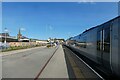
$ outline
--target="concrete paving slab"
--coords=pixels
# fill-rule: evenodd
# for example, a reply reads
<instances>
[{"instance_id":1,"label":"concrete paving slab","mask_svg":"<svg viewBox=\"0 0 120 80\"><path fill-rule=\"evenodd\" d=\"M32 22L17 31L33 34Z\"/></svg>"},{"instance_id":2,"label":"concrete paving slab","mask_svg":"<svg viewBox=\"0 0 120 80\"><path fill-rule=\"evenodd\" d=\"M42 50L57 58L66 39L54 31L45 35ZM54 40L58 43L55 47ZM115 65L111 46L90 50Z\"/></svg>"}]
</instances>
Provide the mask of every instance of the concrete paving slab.
<instances>
[{"instance_id":1,"label":"concrete paving slab","mask_svg":"<svg viewBox=\"0 0 120 80\"><path fill-rule=\"evenodd\" d=\"M50 61L47 65L43 71L40 75L39 78L68 78L68 73L65 59L63 49L61 45L60 45L58 49L54 55L51 59Z\"/></svg>"},{"instance_id":2,"label":"concrete paving slab","mask_svg":"<svg viewBox=\"0 0 120 80\"><path fill-rule=\"evenodd\" d=\"M43 67L47 61L56 49L55 47L49 48L45 47L47 48L42 48L34 49L27 51L26 51L12 55L4 56L2 58L2 77L5 78L30 78L34 79L39 72Z\"/></svg>"}]
</instances>

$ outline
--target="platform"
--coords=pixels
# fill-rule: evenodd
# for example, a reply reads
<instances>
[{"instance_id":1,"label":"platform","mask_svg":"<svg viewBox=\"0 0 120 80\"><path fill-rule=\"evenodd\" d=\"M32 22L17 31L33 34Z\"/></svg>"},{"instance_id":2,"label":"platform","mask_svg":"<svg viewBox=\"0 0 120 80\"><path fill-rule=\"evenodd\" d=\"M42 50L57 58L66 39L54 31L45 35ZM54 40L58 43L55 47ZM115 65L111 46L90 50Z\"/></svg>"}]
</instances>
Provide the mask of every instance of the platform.
<instances>
[{"instance_id":1,"label":"platform","mask_svg":"<svg viewBox=\"0 0 120 80\"><path fill-rule=\"evenodd\" d=\"M69 78L66 64L64 52L62 46L60 45L58 49L53 56L50 61L45 68L39 77L40 78Z\"/></svg>"},{"instance_id":2,"label":"platform","mask_svg":"<svg viewBox=\"0 0 120 80\"><path fill-rule=\"evenodd\" d=\"M60 45L58 49L53 56L49 62L39 76L39 78L74 78L87 79L85 78L90 79L96 79L101 80L101 78L97 75L90 69L81 61L71 52L73 51L71 51L65 47L61 45Z\"/></svg>"},{"instance_id":3,"label":"platform","mask_svg":"<svg viewBox=\"0 0 120 80\"><path fill-rule=\"evenodd\" d=\"M75 55L74 54L71 50L64 46L60 45L56 47L52 47L48 48L46 47L40 48L42 47L28 50L23 50L12 52L9 54L2 56L2 77L7 80L9 80L9 78L12 78L13 80L17 78L23 78L27 79L27 78L31 80L38 80L42 78L43 79L50 78L55 79L62 78L66 79L73 78L84 79L88 78L92 80L94 79L98 79L101 80L101 78L89 68Z\"/></svg>"}]
</instances>

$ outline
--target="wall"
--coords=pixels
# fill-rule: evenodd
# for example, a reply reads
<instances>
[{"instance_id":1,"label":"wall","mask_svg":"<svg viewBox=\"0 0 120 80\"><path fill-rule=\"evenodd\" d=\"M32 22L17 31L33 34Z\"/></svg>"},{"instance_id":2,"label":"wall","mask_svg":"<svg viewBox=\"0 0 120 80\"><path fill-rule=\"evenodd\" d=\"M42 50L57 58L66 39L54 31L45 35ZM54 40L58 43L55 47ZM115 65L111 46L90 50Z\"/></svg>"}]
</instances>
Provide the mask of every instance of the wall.
<instances>
[{"instance_id":1,"label":"wall","mask_svg":"<svg viewBox=\"0 0 120 80\"><path fill-rule=\"evenodd\" d=\"M45 45L45 44L33 42L9 42L8 44L11 46L32 46L41 45Z\"/></svg>"}]
</instances>

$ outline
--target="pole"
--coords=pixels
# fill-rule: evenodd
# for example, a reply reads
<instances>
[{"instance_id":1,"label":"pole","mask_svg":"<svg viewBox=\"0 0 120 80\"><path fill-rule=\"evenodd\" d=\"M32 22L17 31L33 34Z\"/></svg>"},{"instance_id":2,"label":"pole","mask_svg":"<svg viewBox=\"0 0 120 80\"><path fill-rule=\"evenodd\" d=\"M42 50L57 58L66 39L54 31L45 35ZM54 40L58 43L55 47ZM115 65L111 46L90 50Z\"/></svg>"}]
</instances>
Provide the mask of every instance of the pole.
<instances>
[{"instance_id":1,"label":"pole","mask_svg":"<svg viewBox=\"0 0 120 80\"><path fill-rule=\"evenodd\" d=\"M5 34L5 39L4 43L6 44L6 31Z\"/></svg>"},{"instance_id":2,"label":"pole","mask_svg":"<svg viewBox=\"0 0 120 80\"><path fill-rule=\"evenodd\" d=\"M5 42L4 40L5 46L5 50L7 47L7 43L6 45L7 41L7 38L6 40L7 36L7 28L5 28Z\"/></svg>"}]
</instances>

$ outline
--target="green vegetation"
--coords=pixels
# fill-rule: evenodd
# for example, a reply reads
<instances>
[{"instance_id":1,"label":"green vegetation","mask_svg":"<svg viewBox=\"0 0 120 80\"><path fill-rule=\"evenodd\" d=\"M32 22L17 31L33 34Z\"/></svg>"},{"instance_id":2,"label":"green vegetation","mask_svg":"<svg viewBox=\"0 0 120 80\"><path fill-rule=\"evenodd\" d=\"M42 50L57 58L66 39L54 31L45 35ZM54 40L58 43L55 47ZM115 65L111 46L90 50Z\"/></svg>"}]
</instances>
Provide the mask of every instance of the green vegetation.
<instances>
[{"instance_id":1,"label":"green vegetation","mask_svg":"<svg viewBox=\"0 0 120 80\"><path fill-rule=\"evenodd\" d=\"M45 47L49 48L55 46L53 45L49 44Z\"/></svg>"},{"instance_id":2,"label":"green vegetation","mask_svg":"<svg viewBox=\"0 0 120 80\"><path fill-rule=\"evenodd\" d=\"M52 46L50 45L45 46L48 48L49 48Z\"/></svg>"}]
</instances>

